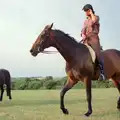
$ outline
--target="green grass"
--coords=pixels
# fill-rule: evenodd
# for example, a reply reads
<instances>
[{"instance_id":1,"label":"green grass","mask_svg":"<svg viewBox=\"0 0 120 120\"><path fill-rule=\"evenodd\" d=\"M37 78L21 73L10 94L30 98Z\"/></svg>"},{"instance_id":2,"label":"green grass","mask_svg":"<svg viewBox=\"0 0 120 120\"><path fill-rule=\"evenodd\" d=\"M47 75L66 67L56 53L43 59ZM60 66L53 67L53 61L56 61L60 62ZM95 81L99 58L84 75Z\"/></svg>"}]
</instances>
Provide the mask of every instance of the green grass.
<instances>
[{"instance_id":1,"label":"green grass","mask_svg":"<svg viewBox=\"0 0 120 120\"><path fill-rule=\"evenodd\" d=\"M5 93L4 98L4 99L2 103L0 103L0 120L82 120L86 119L83 115L87 110L87 105L86 98L85 89L80 90L76 90L72 89L66 94L65 99L65 104L68 109L70 113L69 115L63 115L59 107L59 96L60 90L39 90L19 91L12 91L13 100L12 101L8 101ZM108 89L93 89L93 98L92 102L93 106L93 114L87 119L90 120L120 120L120 110L119 112L116 108L116 104L119 94L116 88L110 88Z\"/></svg>"}]
</instances>

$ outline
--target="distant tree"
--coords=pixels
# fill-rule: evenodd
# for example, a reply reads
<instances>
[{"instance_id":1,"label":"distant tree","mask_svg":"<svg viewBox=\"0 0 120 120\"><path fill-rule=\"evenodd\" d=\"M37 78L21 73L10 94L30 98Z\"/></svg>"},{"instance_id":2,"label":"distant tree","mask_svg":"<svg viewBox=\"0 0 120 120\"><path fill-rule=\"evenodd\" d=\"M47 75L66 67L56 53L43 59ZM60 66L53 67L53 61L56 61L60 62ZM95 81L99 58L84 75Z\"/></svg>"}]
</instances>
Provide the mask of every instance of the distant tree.
<instances>
[{"instance_id":1,"label":"distant tree","mask_svg":"<svg viewBox=\"0 0 120 120\"><path fill-rule=\"evenodd\" d=\"M27 77L26 79L25 77L25 84L24 85L26 89L31 81L31 79Z\"/></svg>"},{"instance_id":2,"label":"distant tree","mask_svg":"<svg viewBox=\"0 0 120 120\"><path fill-rule=\"evenodd\" d=\"M27 77L28 78L25 78L26 83L27 83L31 81L31 79Z\"/></svg>"},{"instance_id":3,"label":"distant tree","mask_svg":"<svg viewBox=\"0 0 120 120\"><path fill-rule=\"evenodd\" d=\"M45 80L53 80L53 77L51 76L46 76Z\"/></svg>"}]
</instances>

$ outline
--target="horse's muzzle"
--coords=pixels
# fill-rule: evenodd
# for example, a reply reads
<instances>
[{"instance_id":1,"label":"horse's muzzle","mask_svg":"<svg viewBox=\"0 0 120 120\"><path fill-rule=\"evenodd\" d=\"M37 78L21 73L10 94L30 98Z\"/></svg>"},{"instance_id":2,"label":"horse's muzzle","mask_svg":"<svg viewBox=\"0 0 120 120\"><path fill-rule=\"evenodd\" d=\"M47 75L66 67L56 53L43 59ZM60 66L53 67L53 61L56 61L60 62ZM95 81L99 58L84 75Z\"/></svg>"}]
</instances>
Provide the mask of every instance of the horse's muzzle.
<instances>
[{"instance_id":1,"label":"horse's muzzle","mask_svg":"<svg viewBox=\"0 0 120 120\"><path fill-rule=\"evenodd\" d=\"M31 49L30 52L31 53L34 51Z\"/></svg>"},{"instance_id":2,"label":"horse's muzzle","mask_svg":"<svg viewBox=\"0 0 120 120\"><path fill-rule=\"evenodd\" d=\"M31 55L35 57L36 55L37 57L37 53L34 52L32 48L30 51Z\"/></svg>"}]
</instances>

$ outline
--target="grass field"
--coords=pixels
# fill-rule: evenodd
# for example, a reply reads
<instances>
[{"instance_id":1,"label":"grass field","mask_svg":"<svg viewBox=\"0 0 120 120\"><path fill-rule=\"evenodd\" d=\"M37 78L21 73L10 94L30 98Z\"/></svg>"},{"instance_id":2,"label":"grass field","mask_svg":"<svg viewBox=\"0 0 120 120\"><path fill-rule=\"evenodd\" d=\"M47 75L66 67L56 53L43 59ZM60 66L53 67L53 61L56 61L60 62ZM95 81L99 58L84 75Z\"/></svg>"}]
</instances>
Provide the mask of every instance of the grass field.
<instances>
[{"instance_id":1,"label":"grass field","mask_svg":"<svg viewBox=\"0 0 120 120\"><path fill-rule=\"evenodd\" d=\"M66 94L65 99L65 103L70 113L69 115L63 115L60 109L59 108L59 96L60 90L42 90L16 91L18 90L12 91L13 100L12 101L8 101L5 93L4 98L4 99L2 103L0 103L0 120L82 120L86 119L83 115L86 112L87 108L86 96L85 91L84 89L80 90L76 90L72 89ZM93 102L92 100L93 106L93 115L92 113L91 117L87 118L89 120L120 120L120 110L119 112L116 108L116 102L118 98L119 94L116 88L110 88L108 89L94 89L92 90L93 94Z\"/></svg>"}]
</instances>

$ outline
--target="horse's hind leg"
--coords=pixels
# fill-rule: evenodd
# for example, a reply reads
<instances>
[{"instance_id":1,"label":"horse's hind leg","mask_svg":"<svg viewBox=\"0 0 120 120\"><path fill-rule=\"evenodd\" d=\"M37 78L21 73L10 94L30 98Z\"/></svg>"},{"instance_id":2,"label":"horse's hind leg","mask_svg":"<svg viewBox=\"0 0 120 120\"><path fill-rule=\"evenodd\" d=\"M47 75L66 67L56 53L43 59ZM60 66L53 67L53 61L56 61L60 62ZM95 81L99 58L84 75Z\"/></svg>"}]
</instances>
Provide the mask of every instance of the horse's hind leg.
<instances>
[{"instance_id":1,"label":"horse's hind leg","mask_svg":"<svg viewBox=\"0 0 120 120\"><path fill-rule=\"evenodd\" d=\"M6 87L7 96L9 96L10 101L12 99L11 94L11 77L9 72L7 70L6 77L6 85L7 89Z\"/></svg>"},{"instance_id":2,"label":"horse's hind leg","mask_svg":"<svg viewBox=\"0 0 120 120\"><path fill-rule=\"evenodd\" d=\"M119 81L112 79L114 83L114 84L117 88L120 94L120 81ZM119 109L120 111L120 96L117 102L117 109Z\"/></svg>"},{"instance_id":3,"label":"horse's hind leg","mask_svg":"<svg viewBox=\"0 0 120 120\"><path fill-rule=\"evenodd\" d=\"M9 96L10 101L12 99L11 94L11 89L10 85L7 85L7 90L6 88L7 92L7 96Z\"/></svg>"},{"instance_id":4,"label":"horse's hind leg","mask_svg":"<svg viewBox=\"0 0 120 120\"><path fill-rule=\"evenodd\" d=\"M1 92L0 101L2 101L3 97L4 89L3 85L0 86L1 88Z\"/></svg>"},{"instance_id":5,"label":"horse's hind leg","mask_svg":"<svg viewBox=\"0 0 120 120\"><path fill-rule=\"evenodd\" d=\"M117 103L117 109L120 110L120 96Z\"/></svg>"},{"instance_id":6,"label":"horse's hind leg","mask_svg":"<svg viewBox=\"0 0 120 120\"><path fill-rule=\"evenodd\" d=\"M91 79L89 78L84 78L84 80L86 87L86 92L88 105L88 111L84 114L87 118L88 117L92 114L92 106L91 102L92 98L91 87Z\"/></svg>"},{"instance_id":7,"label":"horse's hind leg","mask_svg":"<svg viewBox=\"0 0 120 120\"><path fill-rule=\"evenodd\" d=\"M70 78L68 78L67 82L61 91L60 96L60 107L63 113L65 114L69 114L68 110L65 108L64 103L64 97L65 93L73 87L76 83L75 81L74 81Z\"/></svg>"}]
</instances>

